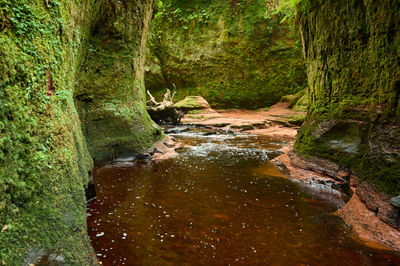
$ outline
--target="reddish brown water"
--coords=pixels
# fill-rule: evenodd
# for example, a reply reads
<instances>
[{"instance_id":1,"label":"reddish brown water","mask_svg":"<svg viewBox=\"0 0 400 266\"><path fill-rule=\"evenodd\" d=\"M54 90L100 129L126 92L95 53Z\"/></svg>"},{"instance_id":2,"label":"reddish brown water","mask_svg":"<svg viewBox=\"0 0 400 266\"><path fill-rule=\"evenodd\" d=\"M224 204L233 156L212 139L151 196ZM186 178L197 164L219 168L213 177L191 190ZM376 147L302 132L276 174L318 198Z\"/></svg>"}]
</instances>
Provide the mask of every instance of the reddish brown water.
<instances>
[{"instance_id":1,"label":"reddish brown water","mask_svg":"<svg viewBox=\"0 0 400 266\"><path fill-rule=\"evenodd\" d=\"M188 145L181 153L179 158L156 163L117 162L98 168L93 172L98 196L88 205L88 217L89 235L98 257L106 265L400 265L400 255L393 252L375 250L362 246L351 237L351 231L338 217L331 215L344 201L335 194L317 192L307 187L280 177L279 171L268 163L282 143L261 137L237 137L219 136L199 137L191 133L178 137Z\"/></svg>"}]
</instances>

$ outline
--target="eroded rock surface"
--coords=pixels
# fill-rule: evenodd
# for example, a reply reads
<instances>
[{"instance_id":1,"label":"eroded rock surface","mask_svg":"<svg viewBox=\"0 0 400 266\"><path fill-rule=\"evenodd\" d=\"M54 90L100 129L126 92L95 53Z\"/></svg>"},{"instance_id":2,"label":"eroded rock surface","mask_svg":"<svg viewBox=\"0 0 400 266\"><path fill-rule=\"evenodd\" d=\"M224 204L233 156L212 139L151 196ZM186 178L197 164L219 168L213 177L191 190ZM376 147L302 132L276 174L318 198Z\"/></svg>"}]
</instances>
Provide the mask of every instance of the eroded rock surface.
<instances>
[{"instance_id":1,"label":"eroded rock surface","mask_svg":"<svg viewBox=\"0 0 400 266\"><path fill-rule=\"evenodd\" d=\"M4 229L0 234L0 265L35 265L41 257L49 263L73 265L87 265L96 263L87 235L85 191L93 165L92 155L96 159L114 156L125 151L142 151L151 146L154 140L161 137L161 129L154 126L145 109L143 73L148 31L153 8L153 0L121 1L64 1L23 0L19 1L1 1L0 6L0 124L1 129L0 162L0 228Z\"/></svg>"},{"instance_id":2,"label":"eroded rock surface","mask_svg":"<svg viewBox=\"0 0 400 266\"><path fill-rule=\"evenodd\" d=\"M361 182L359 178L352 173L333 162L328 160L316 157L303 157L297 154L293 151L291 145L281 149L284 153L271 161L283 172L290 178L310 185L315 189L330 193L340 194L339 190L347 195L350 199L343 207L338 210L335 214L343 218L345 222L351 226L356 238L362 241L364 244L374 248L400 250L399 210L390 204L390 199L386 194L377 192L364 182Z\"/></svg>"},{"instance_id":3,"label":"eroded rock surface","mask_svg":"<svg viewBox=\"0 0 400 266\"><path fill-rule=\"evenodd\" d=\"M203 97L199 96L187 96L182 100L174 104L174 107L180 110L184 111L203 110L212 108L210 106L210 105Z\"/></svg>"},{"instance_id":4,"label":"eroded rock surface","mask_svg":"<svg viewBox=\"0 0 400 266\"><path fill-rule=\"evenodd\" d=\"M153 20L154 36L146 68L146 87L151 90L153 94L176 85L177 91L177 99L182 99L189 95L200 95L208 101L213 108L246 108L253 109L271 105L277 103L283 95L294 93L306 87L306 76L299 35L297 29L287 23L281 23L282 16L277 9L280 1L274 0L235 1L230 0L182 1L166 0L157 17Z\"/></svg>"},{"instance_id":5,"label":"eroded rock surface","mask_svg":"<svg viewBox=\"0 0 400 266\"><path fill-rule=\"evenodd\" d=\"M398 62L398 52L394 48L400 44L400 31L399 0L374 1L342 0L338 1L334 0L324 1L308 0L302 2L299 7L298 22L300 26L308 75L310 104L306 121L299 132L295 148L298 153L326 158L350 169L377 191L393 196L400 195L400 122L399 93L400 66ZM342 13L344 6L347 11Z\"/></svg>"}]
</instances>

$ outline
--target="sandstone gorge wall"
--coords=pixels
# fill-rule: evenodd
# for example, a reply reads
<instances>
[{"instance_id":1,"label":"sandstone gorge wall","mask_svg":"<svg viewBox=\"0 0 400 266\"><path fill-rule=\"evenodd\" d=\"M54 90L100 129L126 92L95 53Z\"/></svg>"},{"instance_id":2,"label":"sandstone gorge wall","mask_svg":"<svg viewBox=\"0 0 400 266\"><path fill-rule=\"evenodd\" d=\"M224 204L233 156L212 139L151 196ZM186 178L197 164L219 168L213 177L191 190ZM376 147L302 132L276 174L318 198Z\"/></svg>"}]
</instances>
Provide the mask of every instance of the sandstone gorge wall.
<instances>
[{"instance_id":1,"label":"sandstone gorge wall","mask_svg":"<svg viewBox=\"0 0 400 266\"><path fill-rule=\"evenodd\" d=\"M0 2L0 225L0 262L10 266L34 263L38 258L53 254L68 264L86 265L92 262L86 228L86 209L85 190L93 164L91 155L99 159L114 155L123 144L127 151L134 152L144 150L161 132L153 124L144 109L143 73L144 53L146 49L148 26L153 6L153 0L119 1L103 0L99 1L11 0Z\"/></svg>"},{"instance_id":2,"label":"sandstone gorge wall","mask_svg":"<svg viewBox=\"0 0 400 266\"><path fill-rule=\"evenodd\" d=\"M333 160L350 169L375 189L391 195L398 195L400 191L400 110L399 106L400 86L400 1L396 0L375 1L371 0L327 0L305 0L300 3L298 16L308 73L310 106L308 116L299 133L295 147L297 152L308 155L316 155Z\"/></svg>"},{"instance_id":3,"label":"sandstone gorge wall","mask_svg":"<svg viewBox=\"0 0 400 266\"><path fill-rule=\"evenodd\" d=\"M146 57L149 26L153 12L153 1L138 0L136 1L113 1L103 7L99 20L94 24L92 33L85 44L85 51L77 85L75 89L76 102L83 126L83 132L87 139L89 151L96 160L108 159L112 156L120 156L126 153L141 152L152 144L155 139L161 137L161 130L150 118L146 110L144 83L143 79L144 73L144 65Z\"/></svg>"},{"instance_id":4,"label":"sandstone gorge wall","mask_svg":"<svg viewBox=\"0 0 400 266\"><path fill-rule=\"evenodd\" d=\"M299 34L293 25L286 23L280 23L283 16L277 12L278 0L245 0L241 1L223 0L217 0L205 1L201 0L187 1L180 0L176 1L166 0L153 21L153 32L150 59L146 69L146 87L155 92L167 88L173 88L174 83L177 88L176 100L180 100L189 95L201 95L215 108L248 108L252 109L268 106L277 102L284 95L294 93L306 87L306 74L303 59Z\"/></svg>"}]
</instances>

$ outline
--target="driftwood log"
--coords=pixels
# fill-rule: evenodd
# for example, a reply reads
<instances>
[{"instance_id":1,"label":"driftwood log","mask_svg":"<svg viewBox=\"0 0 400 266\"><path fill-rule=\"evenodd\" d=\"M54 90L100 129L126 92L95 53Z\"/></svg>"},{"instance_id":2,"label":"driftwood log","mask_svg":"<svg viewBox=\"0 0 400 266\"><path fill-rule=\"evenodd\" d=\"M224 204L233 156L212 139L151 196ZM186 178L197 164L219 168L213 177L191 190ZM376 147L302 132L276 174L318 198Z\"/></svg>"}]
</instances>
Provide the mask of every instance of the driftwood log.
<instances>
[{"instance_id":1,"label":"driftwood log","mask_svg":"<svg viewBox=\"0 0 400 266\"><path fill-rule=\"evenodd\" d=\"M163 96L162 102L157 102L148 89L147 93L150 98L147 102L147 110L151 118L158 124L179 124L184 113L178 110L174 106L173 99L177 91L174 91L171 95L171 92L168 88L167 91Z\"/></svg>"}]
</instances>

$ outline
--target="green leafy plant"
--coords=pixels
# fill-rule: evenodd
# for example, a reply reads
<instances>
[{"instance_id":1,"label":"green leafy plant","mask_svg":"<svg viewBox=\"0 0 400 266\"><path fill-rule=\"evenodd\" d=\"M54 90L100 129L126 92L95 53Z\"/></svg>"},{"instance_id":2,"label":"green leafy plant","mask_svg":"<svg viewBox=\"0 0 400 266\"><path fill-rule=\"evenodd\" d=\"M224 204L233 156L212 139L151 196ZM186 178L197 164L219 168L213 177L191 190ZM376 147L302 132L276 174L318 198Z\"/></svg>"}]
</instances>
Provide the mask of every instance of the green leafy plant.
<instances>
[{"instance_id":1,"label":"green leafy plant","mask_svg":"<svg viewBox=\"0 0 400 266\"><path fill-rule=\"evenodd\" d=\"M284 15L284 16L281 21L281 23L282 23L289 19L293 19L296 16L297 12L297 6L302 0L281 0L278 8L275 12L280 13Z\"/></svg>"}]
</instances>

